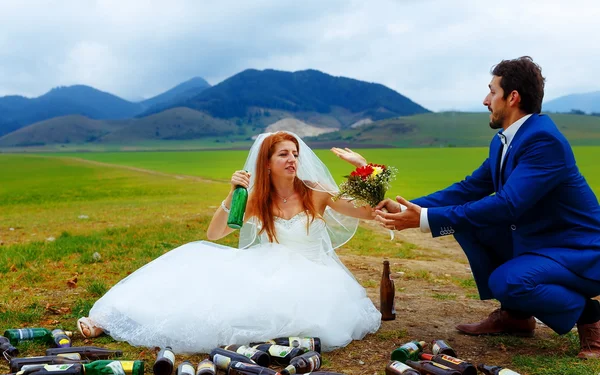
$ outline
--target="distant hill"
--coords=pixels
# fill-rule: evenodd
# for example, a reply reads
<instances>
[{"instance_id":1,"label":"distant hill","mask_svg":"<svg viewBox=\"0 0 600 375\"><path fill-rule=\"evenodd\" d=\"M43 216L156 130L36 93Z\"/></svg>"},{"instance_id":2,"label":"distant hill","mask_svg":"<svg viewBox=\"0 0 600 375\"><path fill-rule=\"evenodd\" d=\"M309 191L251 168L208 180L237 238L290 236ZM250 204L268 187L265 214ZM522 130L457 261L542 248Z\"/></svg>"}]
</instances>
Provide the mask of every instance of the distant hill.
<instances>
[{"instance_id":1,"label":"distant hill","mask_svg":"<svg viewBox=\"0 0 600 375\"><path fill-rule=\"evenodd\" d=\"M195 77L182 83L163 93L140 102L144 109L149 109L154 107L153 111L157 112L161 109L167 108L173 102L177 102L184 101L197 95L204 90L212 86L207 81L200 77Z\"/></svg>"},{"instance_id":2,"label":"distant hill","mask_svg":"<svg viewBox=\"0 0 600 375\"><path fill-rule=\"evenodd\" d=\"M589 114L594 113L600 113L600 91L595 92L566 95L549 101L543 104L543 110L546 112L550 112L569 113L573 110L579 110Z\"/></svg>"},{"instance_id":3,"label":"distant hill","mask_svg":"<svg viewBox=\"0 0 600 375\"><path fill-rule=\"evenodd\" d=\"M171 107L182 106L206 112L217 118L244 118L255 113L254 109L283 111L293 113L293 117L303 120L304 113L331 114L337 108L344 112L355 115L340 117L338 127L345 127L363 118L377 120L406 115L430 112L406 97L382 85L343 77L336 77L314 70L291 72L268 70L261 71L250 69L237 74L218 84L203 91L198 95L190 99L171 103ZM156 111L151 110L142 115Z\"/></svg>"}]
</instances>

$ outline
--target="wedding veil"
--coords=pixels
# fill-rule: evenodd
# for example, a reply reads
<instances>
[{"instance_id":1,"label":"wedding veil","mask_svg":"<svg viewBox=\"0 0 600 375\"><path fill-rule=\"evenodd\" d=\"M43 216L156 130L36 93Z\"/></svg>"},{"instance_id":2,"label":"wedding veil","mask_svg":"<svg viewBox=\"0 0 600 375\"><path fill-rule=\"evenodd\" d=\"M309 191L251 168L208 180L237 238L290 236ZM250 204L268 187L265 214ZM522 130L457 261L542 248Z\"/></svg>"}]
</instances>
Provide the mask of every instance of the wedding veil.
<instances>
[{"instance_id":1,"label":"wedding veil","mask_svg":"<svg viewBox=\"0 0 600 375\"><path fill-rule=\"evenodd\" d=\"M303 181L307 187L314 190L328 193L334 196L338 191L338 187L326 166L310 148L295 134L288 131L284 131L296 138L299 144L299 155L297 163L297 177ZM323 215L331 240L334 250L344 244L355 234L358 224L358 219L344 215L327 207ZM275 133L263 133L258 136L251 148L243 168L251 174L248 192L251 194L255 180L257 165L257 160L260 149L263 142L268 136ZM258 238L259 224L255 218L252 218L243 225L240 231L239 248L246 248L258 243Z\"/></svg>"}]
</instances>

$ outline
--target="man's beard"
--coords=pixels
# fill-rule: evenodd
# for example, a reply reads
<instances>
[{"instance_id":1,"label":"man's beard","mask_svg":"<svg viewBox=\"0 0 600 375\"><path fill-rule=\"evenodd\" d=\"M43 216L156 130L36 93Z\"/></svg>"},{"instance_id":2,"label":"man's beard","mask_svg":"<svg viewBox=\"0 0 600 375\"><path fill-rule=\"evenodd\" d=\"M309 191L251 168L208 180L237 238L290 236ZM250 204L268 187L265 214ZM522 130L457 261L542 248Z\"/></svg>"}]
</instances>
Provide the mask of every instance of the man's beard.
<instances>
[{"instance_id":1,"label":"man's beard","mask_svg":"<svg viewBox=\"0 0 600 375\"><path fill-rule=\"evenodd\" d=\"M492 111L492 116L489 125L491 129L499 129L503 128L504 116L504 115L503 111L499 111L497 112L497 116L494 120L494 114Z\"/></svg>"}]
</instances>

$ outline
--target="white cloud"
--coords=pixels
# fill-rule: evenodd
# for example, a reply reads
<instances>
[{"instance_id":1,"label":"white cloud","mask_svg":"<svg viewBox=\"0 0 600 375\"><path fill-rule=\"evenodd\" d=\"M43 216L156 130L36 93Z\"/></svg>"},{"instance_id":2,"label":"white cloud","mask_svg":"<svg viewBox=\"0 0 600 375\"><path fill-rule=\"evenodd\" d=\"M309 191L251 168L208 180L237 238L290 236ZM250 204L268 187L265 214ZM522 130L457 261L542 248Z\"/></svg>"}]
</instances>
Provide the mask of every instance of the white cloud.
<instances>
[{"instance_id":1,"label":"white cloud","mask_svg":"<svg viewBox=\"0 0 600 375\"><path fill-rule=\"evenodd\" d=\"M600 32L600 9L594 0L531 0L527 2L512 0L494 3L475 0L453 1L374 0L369 2L353 0L305 1L256 0L251 2L194 0L161 1L157 0L80 0L48 1L0 1L0 94L40 95L54 86L81 83L128 98L152 96L194 76L201 76L214 84L247 68L290 70L317 69L330 74L381 83L434 110L457 108L477 108L486 92L490 67L503 59L529 55L541 65L547 78L546 98L551 99L564 94L600 90L600 79L596 73L600 58L596 40Z\"/></svg>"}]
</instances>

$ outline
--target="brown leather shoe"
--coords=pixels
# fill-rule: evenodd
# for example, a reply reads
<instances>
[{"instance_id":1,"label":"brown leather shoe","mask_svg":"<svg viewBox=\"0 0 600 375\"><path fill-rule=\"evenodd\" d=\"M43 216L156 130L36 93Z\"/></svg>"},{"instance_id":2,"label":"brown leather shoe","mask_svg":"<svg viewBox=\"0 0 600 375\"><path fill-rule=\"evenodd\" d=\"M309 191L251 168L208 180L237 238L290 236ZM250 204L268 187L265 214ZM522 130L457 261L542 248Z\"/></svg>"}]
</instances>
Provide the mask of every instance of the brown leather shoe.
<instances>
[{"instance_id":1,"label":"brown leather shoe","mask_svg":"<svg viewBox=\"0 0 600 375\"><path fill-rule=\"evenodd\" d=\"M580 342L580 346L581 350L577 356L579 358L585 359L592 358L600 358L600 321L595 323L589 324L577 324Z\"/></svg>"},{"instance_id":2,"label":"brown leather shoe","mask_svg":"<svg viewBox=\"0 0 600 375\"><path fill-rule=\"evenodd\" d=\"M536 323L535 319L531 317L524 319L513 318L509 312L501 309L496 309L485 319L478 323L457 325L455 328L465 334L472 335L482 335L501 334L505 333L525 337L533 337Z\"/></svg>"}]
</instances>

